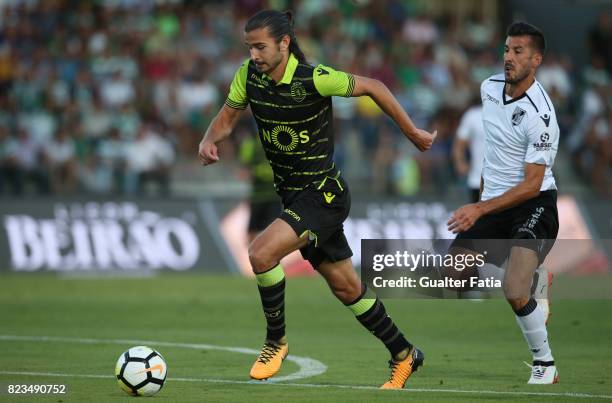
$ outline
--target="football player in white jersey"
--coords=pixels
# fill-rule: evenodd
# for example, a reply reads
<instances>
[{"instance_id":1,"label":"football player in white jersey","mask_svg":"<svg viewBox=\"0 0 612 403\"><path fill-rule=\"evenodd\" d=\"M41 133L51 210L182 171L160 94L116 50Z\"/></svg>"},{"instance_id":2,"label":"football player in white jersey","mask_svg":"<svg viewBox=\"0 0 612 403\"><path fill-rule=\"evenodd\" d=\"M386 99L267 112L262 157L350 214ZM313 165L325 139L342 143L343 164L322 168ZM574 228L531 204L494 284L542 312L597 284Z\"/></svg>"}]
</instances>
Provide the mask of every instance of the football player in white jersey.
<instances>
[{"instance_id":1,"label":"football player in white jersey","mask_svg":"<svg viewBox=\"0 0 612 403\"><path fill-rule=\"evenodd\" d=\"M504 73L485 80L480 87L483 106L483 124L486 135L481 187L482 192L480 201L466 205L456 210L448 222L449 230L458 234L451 248L451 253L471 254L486 253L486 259L496 266L508 259L503 284L504 294L511 306L533 356L530 384L550 384L558 382L558 375L548 338L545 308L539 304L531 293L532 279L536 270L551 249L558 233L558 215L556 205L556 184L551 170L558 146L559 129L551 100L535 78L536 71L542 61L545 49L545 38L538 28L523 22L515 22L508 28L504 54Z\"/></svg>"}]
</instances>

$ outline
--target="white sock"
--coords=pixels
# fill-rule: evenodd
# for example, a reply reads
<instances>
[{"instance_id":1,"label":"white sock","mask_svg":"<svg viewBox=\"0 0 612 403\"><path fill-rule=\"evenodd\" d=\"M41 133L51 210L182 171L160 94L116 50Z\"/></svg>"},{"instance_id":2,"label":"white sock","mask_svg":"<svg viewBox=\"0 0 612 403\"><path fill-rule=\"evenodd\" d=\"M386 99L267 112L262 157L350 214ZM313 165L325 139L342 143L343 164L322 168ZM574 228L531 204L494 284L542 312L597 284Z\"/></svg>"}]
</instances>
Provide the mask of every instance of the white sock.
<instances>
[{"instance_id":1,"label":"white sock","mask_svg":"<svg viewBox=\"0 0 612 403\"><path fill-rule=\"evenodd\" d=\"M545 322L546 320L544 312L540 306L538 306L534 299L531 299L525 307L519 311L516 317L517 322L522 332L533 355L534 361L554 361L548 341L547 329ZM526 315L520 315L522 310L526 308L529 310L529 306L534 303L536 304L535 309Z\"/></svg>"}]
</instances>

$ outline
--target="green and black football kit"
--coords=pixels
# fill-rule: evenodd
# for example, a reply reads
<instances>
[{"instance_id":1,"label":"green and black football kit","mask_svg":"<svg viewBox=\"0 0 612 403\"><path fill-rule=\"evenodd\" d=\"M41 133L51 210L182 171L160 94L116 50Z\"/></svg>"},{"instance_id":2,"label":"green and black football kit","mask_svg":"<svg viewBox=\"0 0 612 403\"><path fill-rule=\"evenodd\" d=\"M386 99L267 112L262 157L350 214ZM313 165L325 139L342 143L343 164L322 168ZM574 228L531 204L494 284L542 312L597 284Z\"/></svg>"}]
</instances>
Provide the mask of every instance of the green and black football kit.
<instances>
[{"instance_id":1,"label":"green and black football kit","mask_svg":"<svg viewBox=\"0 0 612 403\"><path fill-rule=\"evenodd\" d=\"M259 72L250 60L245 61L235 75L226 104L231 108L244 109L249 104L255 118L261 143L274 174L274 187L282 200L283 208L280 218L288 223L299 237L308 234L309 243L300 251L316 270L324 260L335 262L351 257L352 253L343 231L343 224L350 210L350 192L333 161L334 139L331 96L351 96L356 82L352 75L321 65L315 67L298 62L294 55L290 54L283 78L278 82ZM414 371L423 362L423 355L408 342L388 315L382 302L364 285L361 295L355 300L345 304L364 327L383 342L393 357L404 351L409 355L403 359ZM266 340L281 340L285 333L284 291L285 287L284 273L280 265L256 275L267 326ZM254 366L255 370L267 362L271 351L281 351L281 347L267 342ZM405 370L395 370L400 361L393 361L392 374L410 374Z\"/></svg>"},{"instance_id":2,"label":"green and black football kit","mask_svg":"<svg viewBox=\"0 0 612 403\"><path fill-rule=\"evenodd\" d=\"M249 104L257 124L260 140L274 174L274 187L282 200L283 208L280 218L287 222L300 237L307 233L310 241L308 245L301 250L302 254L315 268L324 260L335 262L352 256L352 252L344 235L342 222L347 218L350 207L350 195L347 185L333 161L334 142L332 106L331 96L351 97L355 81L353 76L323 65L313 66L299 63L294 55L290 54L283 78L277 83L265 74L257 71L253 62L247 59L237 71L231 85L230 92L225 102L228 106L237 109L245 109Z\"/></svg>"}]
</instances>

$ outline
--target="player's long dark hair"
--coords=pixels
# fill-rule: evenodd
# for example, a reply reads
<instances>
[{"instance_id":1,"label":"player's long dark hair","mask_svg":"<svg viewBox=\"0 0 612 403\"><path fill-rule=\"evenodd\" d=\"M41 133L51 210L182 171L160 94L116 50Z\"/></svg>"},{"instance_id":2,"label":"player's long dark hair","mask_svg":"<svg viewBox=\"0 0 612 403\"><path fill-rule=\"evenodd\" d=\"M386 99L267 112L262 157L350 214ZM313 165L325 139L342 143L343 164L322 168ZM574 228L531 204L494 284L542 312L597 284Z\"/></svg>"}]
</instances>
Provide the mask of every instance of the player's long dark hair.
<instances>
[{"instance_id":1,"label":"player's long dark hair","mask_svg":"<svg viewBox=\"0 0 612 403\"><path fill-rule=\"evenodd\" d=\"M283 36L288 35L290 39L289 51L294 54L300 63L307 64L306 57L300 48L295 35L293 27L293 16L291 11L282 12L275 10L262 10L251 17L248 21L245 27L245 32L249 32L256 29L267 27L271 36L278 42L282 41Z\"/></svg>"}]
</instances>

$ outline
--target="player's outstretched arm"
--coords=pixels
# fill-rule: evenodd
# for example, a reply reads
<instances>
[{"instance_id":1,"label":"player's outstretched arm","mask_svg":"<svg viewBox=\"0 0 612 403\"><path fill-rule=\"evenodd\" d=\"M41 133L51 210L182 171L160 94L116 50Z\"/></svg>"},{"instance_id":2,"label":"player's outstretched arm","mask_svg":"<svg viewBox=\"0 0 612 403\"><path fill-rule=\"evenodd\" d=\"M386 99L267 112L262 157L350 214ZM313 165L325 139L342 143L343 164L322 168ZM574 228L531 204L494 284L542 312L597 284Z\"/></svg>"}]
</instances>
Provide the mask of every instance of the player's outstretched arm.
<instances>
[{"instance_id":1,"label":"player's outstretched arm","mask_svg":"<svg viewBox=\"0 0 612 403\"><path fill-rule=\"evenodd\" d=\"M385 84L378 80L354 75L355 85L352 94L354 97L366 95L370 96L383 111L395 121L402 131L402 132L421 152L430 149L437 135L437 130L432 133L422 129L418 129Z\"/></svg>"},{"instance_id":2,"label":"player's outstretched arm","mask_svg":"<svg viewBox=\"0 0 612 403\"><path fill-rule=\"evenodd\" d=\"M235 109L224 104L219 112L211 122L204 136L199 145L198 156L202 165L208 165L217 162L219 159L217 151L217 144L227 138L231 133L236 125L243 110L239 109Z\"/></svg>"}]
</instances>

